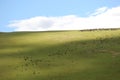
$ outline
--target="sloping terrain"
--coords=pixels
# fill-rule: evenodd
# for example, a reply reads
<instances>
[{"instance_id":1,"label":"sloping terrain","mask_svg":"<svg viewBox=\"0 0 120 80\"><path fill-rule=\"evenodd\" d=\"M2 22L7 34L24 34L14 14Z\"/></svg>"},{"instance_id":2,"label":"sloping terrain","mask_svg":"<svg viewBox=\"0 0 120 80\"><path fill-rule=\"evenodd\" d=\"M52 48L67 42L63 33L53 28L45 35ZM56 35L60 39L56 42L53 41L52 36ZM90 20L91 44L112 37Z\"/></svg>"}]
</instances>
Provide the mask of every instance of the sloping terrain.
<instances>
[{"instance_id":1,"label":"sloping terrain","mask_svg":"<svg viewBox=\"0 0 120 80\"><path fill-rule=\"evenodd\" d=\"M120 30L97 30L95 31L68 31L38 32L18 32L4 33L0 33L0 80L120 80Z\"/></svg>"}]
</instances>

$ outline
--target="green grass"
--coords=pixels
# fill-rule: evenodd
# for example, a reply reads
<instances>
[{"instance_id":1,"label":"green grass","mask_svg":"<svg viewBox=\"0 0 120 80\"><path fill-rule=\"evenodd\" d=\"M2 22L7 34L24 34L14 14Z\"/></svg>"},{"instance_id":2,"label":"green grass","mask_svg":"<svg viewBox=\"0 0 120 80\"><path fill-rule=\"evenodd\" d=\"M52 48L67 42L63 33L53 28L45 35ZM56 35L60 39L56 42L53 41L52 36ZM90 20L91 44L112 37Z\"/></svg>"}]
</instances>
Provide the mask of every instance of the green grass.
<instances>
[{"instance_id":1,"label":"green grass","mask_svg":"<svg viewBox=\"0 0 120 80\"><path fill-rule=\"evenodd\" d=\"M0 80L120 80L120 30L106 30L108 31L103 30L97 31L87 31L83 32L79 31L71 31L41 32L20 32L4 33L0 33Z\"/></svg>"}]
</instances>

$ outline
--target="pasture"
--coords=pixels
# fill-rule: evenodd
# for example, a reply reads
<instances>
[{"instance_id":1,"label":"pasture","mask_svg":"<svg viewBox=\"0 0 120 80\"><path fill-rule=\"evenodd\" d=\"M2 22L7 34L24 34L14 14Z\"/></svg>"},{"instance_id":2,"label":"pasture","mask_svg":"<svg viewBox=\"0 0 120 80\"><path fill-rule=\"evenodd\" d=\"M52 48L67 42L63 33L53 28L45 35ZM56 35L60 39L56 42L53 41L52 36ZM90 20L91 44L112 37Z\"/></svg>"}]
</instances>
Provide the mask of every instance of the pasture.
<instances>
[{"instance_id":1,"label":"pasture","mask_svg":"<svg viewBox=\"0 0 120 80\"><path fill-rule=\"evenodd\" d=\"M31 32L20 32L0 33L0 80L120 80L120 30L105 30L85 31L79 31L75 30L77 31L61 31Z\"/></svg>"}]
</instances>

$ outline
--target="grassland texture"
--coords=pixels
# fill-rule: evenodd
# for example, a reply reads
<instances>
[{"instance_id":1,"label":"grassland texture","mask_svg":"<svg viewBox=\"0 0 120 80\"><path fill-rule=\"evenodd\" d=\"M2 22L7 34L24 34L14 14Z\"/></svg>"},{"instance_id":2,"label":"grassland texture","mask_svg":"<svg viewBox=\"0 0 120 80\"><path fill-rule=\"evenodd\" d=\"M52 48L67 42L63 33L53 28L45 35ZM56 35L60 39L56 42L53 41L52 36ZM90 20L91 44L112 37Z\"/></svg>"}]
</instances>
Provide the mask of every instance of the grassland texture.
<instances>
[{"instance_id":1,"label":"grassland texture","mask_svg":"<svg viewBox=\"0 0 120 80\"><path fill-rule=\"evenodd\" d=\"M87 31L83 32L79 31L68 31L48 32L18 32L4 33L0 33L0 80L120 80L120 30L106 30L108 31L103 30L99 31Z\"/></svg>"}]
</instances>

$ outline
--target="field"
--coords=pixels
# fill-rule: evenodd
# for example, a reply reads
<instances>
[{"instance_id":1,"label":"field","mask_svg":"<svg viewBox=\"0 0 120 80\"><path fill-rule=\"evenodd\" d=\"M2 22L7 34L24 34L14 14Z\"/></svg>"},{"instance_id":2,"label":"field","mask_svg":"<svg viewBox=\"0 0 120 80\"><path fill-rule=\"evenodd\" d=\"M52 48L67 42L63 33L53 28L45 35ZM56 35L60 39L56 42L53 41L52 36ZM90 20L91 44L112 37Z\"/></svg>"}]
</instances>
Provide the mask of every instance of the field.
<instances>
[{"instance_id":1,"label":"field","mask_svg":"<svg viewBox=\"0 0 120 80\"><path fill-rule=\"evenodd\" d=\"M34 32L22 32L0 33L0 80L120 80L120 30L98 30L94 31L62 31Z\"/></svg>"}]
</instances>

